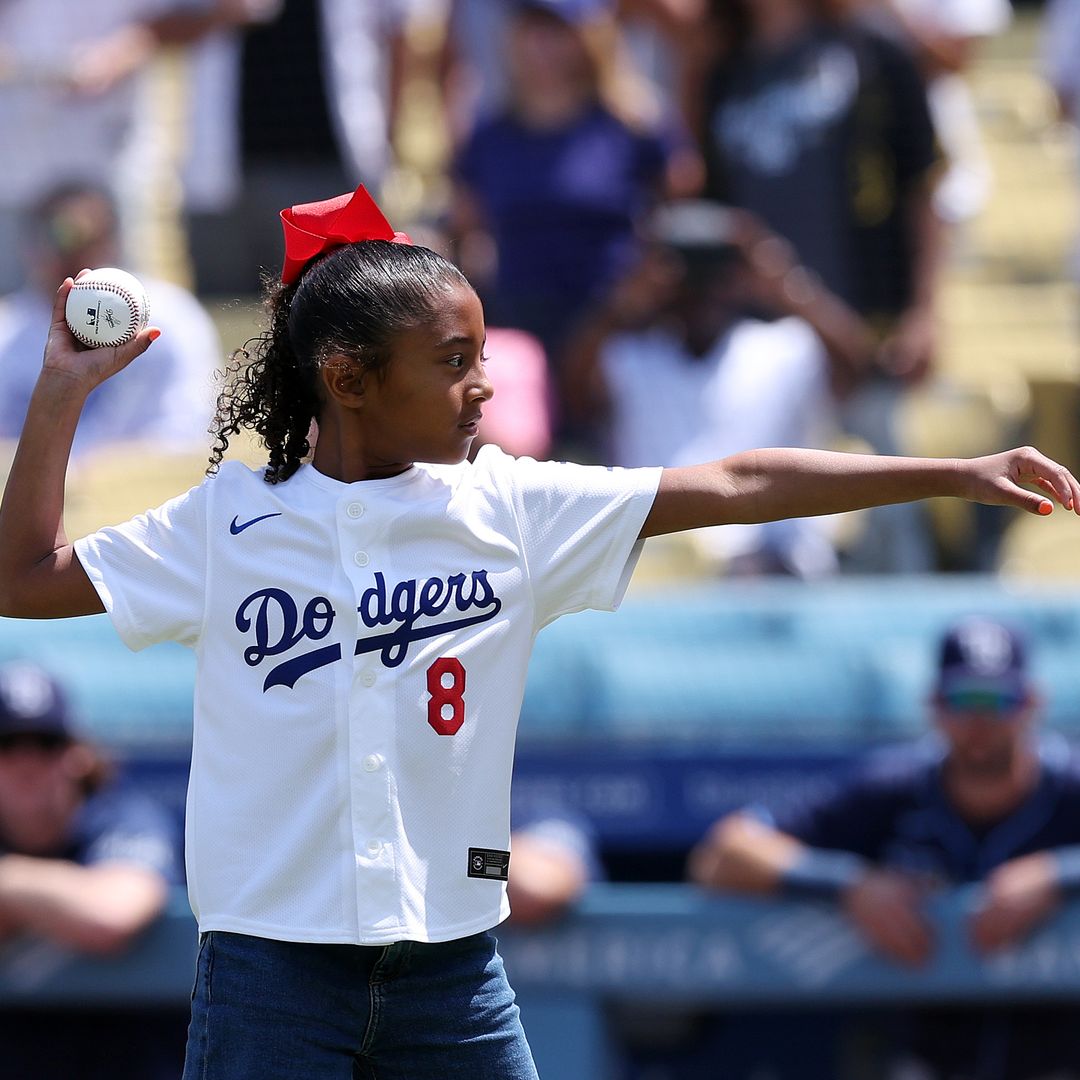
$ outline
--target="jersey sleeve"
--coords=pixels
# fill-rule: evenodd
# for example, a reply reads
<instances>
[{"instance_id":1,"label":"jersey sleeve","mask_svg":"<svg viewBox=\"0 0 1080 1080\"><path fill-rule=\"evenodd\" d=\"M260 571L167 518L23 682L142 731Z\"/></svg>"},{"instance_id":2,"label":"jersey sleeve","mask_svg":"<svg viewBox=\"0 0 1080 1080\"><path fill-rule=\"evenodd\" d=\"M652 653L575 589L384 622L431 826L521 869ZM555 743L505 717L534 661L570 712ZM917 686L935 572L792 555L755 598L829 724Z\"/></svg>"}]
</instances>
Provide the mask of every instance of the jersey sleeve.
<instances>
[{"instance_id":1,"label":"jersey sleeve","mask_svg":"<svg viewBox=\"0 0 1080 1080\"><path fill-rule=\"evenodd\" d=\"M537 630L561 615L589 608L613 611L620 603L641 550L639 533L653 503L662 471L658 468L625 469L501 457L511 465L506 470L533 597Z\"/></svg>"},{"instance_id":2,"label":"jersey sleeve","mask_svg":"<svg viewBox=\"0 0 1080 1080\"><path fill-rule=\"evenodd\" d=\"M157 642L171 640L190 646L198 640L203 620L207 563L206 516L207 481L188 492L119 526L105 528L75 542L75 553L94 586L122 641L134 651Z\"/></svg>"}]
</instances>

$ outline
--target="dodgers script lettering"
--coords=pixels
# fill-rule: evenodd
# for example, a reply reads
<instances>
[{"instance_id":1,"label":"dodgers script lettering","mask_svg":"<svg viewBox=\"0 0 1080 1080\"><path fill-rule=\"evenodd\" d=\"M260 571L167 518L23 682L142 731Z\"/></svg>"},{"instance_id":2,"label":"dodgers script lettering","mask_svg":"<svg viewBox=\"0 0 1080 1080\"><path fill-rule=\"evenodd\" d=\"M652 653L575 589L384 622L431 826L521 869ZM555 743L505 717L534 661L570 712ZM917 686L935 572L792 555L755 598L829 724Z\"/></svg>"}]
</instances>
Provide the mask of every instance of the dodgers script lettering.
<instances>
[{"instance_id":1,"label":"dodgers script lettering","mask_svg":"<svg viewBox=\"0 0 1080 1080\"><path fill-rule=\"evenodd\" d=\"M444 578L407 579L389 587L382 573L374 574L375 584L364 591L357 609L361 624L372 630L387 628L381 633L360 637L355 644L354 655L377 652L385 668L397 667L406 660L412 642L443 635L494 619L503 608L488 579L487 570L475 570L471 574L459 573ZM319 642L330 634L337 614L328 598L317 595L302 605L287 591L273 587L258 590L244 599L236 611L235 626L242 635L253 635L255 641L244 649L244 660L251 667L259 666L266 658L291 654L269 670L263 684L264 692L277 684L292 688L303 675L341 659L343 652L340 642L297 654L294 650L304 642Z\"/></svg>"}]
</instances>

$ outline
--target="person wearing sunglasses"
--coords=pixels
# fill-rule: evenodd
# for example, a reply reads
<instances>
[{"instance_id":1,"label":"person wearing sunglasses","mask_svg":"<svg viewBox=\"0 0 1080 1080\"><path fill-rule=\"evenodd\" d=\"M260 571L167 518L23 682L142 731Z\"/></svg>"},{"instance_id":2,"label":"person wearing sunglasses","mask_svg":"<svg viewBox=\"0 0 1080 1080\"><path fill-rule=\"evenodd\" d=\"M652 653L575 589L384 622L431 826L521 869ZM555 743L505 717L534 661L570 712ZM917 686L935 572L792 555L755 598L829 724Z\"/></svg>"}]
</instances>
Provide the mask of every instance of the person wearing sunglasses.
<instances>
[{"instance_id":1,"label":"person wearing sunglasses","mask_svg":"<svg viewBox=\"0 0 1080 1080\"><path fill-rule=\"evenodd\" d=\"M775 815L744 809L719 820L690 855L690 877L706 887L743 893L829 898L839 903L868 944L885 956L914 970L927 963L940 944L923 911L923 902L932 889L977 882L979 898L969 919L969 940L976 949L987 954L1020 942L1054 912L1063 898L1080 887L1080 771L1064 745L1036 738L1042 701L1029 672L1026 641L1016 629L995 620L971 616L951 626L940 641L938 672L929 704L930 719L940 738L929 755L924 742L873 762L823 798ZM911 1017L901 1064L889 1076L912 1078L990 1077L979 1062L993 1061L993 1076L1018 1080L1080 1077L1080 1031L1069 1011L1042 1006L1030 1009L983 1009L927 1012Z\"/></svg>"},{"instance_id":2,"label":"person wearing sunglasses","mask_svg":"<svg viewBox=\"0 0 1080 1080\"><path fill-rule=\"evenodd\" d=\"M47 671L22 659L0 665L0 971L39 942L95 956L120 953L162 912L170 885L181 881L178 831L167 811L149 798L118 781L110 760L79 733L64 689ZM0 1010L0 1043L4 1048L3 1075L10 1080L45 1080L67 1076L148 1080L178 1075L183 1051L184 1025L175 1018L148 1011L137 1019L116 1010Z\"/></svg>"}]
</instances>

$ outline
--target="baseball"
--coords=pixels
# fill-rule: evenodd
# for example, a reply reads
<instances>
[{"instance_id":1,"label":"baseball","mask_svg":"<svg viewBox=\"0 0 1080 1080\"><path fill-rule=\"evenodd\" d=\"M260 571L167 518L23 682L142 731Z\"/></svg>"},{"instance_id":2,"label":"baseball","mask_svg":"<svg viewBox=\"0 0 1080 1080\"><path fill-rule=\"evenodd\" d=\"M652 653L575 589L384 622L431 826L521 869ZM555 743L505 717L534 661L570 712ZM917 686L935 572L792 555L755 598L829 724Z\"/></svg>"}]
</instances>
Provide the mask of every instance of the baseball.
<instances>
[{"instance_id":1,"label":"baseball","mask_svg":"<svg viewBox=\"0 0 1080 1080\"><path fill-rule=\"evenodd\" d=\"M131 274L116 268L108 267L93 270L75 282L67 298L65 311L66 321L72 333L79 342L91 348L119 346L130 340L147 325L149 316L147 296L141 283Z\"/></svg>"}]
</instances>

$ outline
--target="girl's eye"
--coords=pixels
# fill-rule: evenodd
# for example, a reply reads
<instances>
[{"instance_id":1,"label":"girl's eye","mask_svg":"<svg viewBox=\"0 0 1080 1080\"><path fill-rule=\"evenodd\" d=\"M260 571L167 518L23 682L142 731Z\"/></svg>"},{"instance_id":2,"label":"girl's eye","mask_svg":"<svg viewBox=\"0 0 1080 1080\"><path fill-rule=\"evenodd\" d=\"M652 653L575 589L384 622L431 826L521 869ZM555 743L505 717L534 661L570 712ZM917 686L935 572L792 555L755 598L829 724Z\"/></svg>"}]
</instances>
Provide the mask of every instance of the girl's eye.
<instances>
[{"instance_id":1,"label":"girl's eye","mask_svg":"<svg viewBox=\"0 0 1080 1080\"><path fill-rule=\"evenodd\" d=\"M461 368L464 364L464 357L457 355L448 359L447 363L452 367Z\"/></svg>"}]
</instances>

